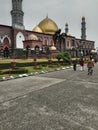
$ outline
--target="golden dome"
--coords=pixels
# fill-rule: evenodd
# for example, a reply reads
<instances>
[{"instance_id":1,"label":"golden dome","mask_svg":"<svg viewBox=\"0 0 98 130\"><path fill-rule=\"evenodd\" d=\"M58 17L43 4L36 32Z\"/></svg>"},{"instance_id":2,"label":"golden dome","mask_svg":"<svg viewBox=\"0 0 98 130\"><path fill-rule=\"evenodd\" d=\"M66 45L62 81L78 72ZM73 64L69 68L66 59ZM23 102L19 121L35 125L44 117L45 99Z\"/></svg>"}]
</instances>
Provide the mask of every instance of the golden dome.
<instances>
[{"instance_id":1,"label":"golden dome","mask_svg":"<svg viewBox=\"0 0 98 130\"><path fill-rule=\"evenodd\" d=\"M36 26L33 30L35 32L43 33L42 32L42 31L40 27Z\"/></svg>"},{"instance_id":2,"label":"golden dome","mask_svg":"<svg viewBox=\"0 0 98 130\"><path fill-rule=\"evenodd\" d=\"M49 50L51 51L55 51L56 49L56 47L54 45L50 47Z\"/></svg>"},{"instance_id":3,"label":"golden dome","mask_svg":"<svg viewBox=\"0 0 98 130\"><path fill-rule=\"evenodd\" d=\"M38 40L38 37L36 35L32 34L28 36L28 40Z\"/></svg>"},{"instance_id":4,"label":"golden dome","mask_svg":"<svg viewBox=\"0 0 98 130\"><path fill-rule=\"evenodd\" d=\"M42 31L43 33L48 34L54 34L58 29L58 27L54 21L47 17L41 21L38 25L38 26Z\"/></svg>"}]
</instances>

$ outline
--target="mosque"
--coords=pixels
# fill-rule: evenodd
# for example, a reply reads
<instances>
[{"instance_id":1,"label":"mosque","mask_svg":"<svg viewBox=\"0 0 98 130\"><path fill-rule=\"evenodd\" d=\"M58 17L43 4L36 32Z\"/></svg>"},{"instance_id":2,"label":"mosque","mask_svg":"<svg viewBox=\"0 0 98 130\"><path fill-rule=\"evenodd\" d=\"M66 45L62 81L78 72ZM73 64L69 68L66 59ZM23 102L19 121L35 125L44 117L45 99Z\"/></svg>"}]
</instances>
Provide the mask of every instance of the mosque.
<instances>
[{"instance_id":1,"label":"mosque","mask_svg":"<svg viewBox=\"0 0 98 130\"><path fill-rule=\"evenodd\" d=\"M41 57L45 57L51 54L52 57L55 57L59 52L63 52L68 51L71 53L72 57L79 57L80 55L81 54L85 56L89 55L90 51L94 49L95 43L95 42L90 40L86 40L86 26L85 17L82 17L81 28L81 37L80 39L70 35L69 32L68 24L66 22L65 27L65 32L63 33L59 33L59 35L55 41L53 37L53 35L54 37L57 31L58 33L59 28L55 22L47 16L41 21L39 23L36 27L34 27L32 31L28 30L25 29L25 26L23 21L24 13L22 9L22 4L23 0L12 0L12 9L10 13L11 13L12 22L12 26L2 25L0 23L0 54L1 56L6 58L11 57L20 58L25 53L27 57L29 56L33 57L34 56Z\"/></svg>"}]
</instances>

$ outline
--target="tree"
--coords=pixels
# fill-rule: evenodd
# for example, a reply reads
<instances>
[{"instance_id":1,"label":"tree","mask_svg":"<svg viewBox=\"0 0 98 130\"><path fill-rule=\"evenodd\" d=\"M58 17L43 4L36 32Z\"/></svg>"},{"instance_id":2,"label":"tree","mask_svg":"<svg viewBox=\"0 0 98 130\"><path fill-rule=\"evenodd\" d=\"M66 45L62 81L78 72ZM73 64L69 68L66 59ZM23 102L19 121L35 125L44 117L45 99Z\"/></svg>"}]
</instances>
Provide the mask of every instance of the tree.
<instances>
[{"instance_id":1,"label":"tree","mask_svg":"<svg viewBox=\"0 0 98 130\"><path fill-rule=\"evenodd\" d=\"M63 57L62 53L59 53L56 57L59 62L61 59L63 59Z\"/></svg>"},{"instance_id":2,"label":"tree","mask_svg":"<svg viewBox=\"0 0 98 130\"><path fill-rule=\"evenodd\" d=\"M57 61L63 60L64 63L66 63L70 64L71 62L71 54L68 52L62 52L60 53L55 57L59 60Z\"/></svg>"},{"instance_id":3,"label":"tree","mask_svg":"<svg viewBox=\"0 0 98 130\"><path fill-rule=\"evenodd\" d=\"M61 29L58 29L53 36L53 40L55 44L56 42L60 37Z\"/></svg>"},{"instance_id":4,"label":"tree","mask_svg":"<svg viewBox=\"0 0 98 130\"><path fill-rule=\"evenodd\" d=\"M68 52L63 52L63 61L66 63L70 64L71 62L71 54Z\"/></svg>"}]
</instances>

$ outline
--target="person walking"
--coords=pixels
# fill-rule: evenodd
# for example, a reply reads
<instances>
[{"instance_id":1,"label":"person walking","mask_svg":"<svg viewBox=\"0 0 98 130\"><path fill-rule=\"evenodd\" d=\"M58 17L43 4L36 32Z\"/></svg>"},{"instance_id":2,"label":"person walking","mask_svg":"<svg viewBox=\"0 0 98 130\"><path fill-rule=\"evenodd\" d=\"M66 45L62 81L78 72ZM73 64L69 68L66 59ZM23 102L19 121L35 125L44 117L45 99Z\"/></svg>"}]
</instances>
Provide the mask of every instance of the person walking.
<instances>
[{"instance_id":1,"label":"person walking","mask_svg":"<svg viewBox=\"0 0 98 130\"><path fill-rule=\"evenodd\" d=\"M92 75L93 73L94 62L93 62L91 58L90 59L87 64L88 71L88 75Z\"/></svg>"},{"instance_id":2,"label":"person walking","mask_svg":"<svg viewBox=\"0 0 98 130\"><path fill-rule=\"evenodd\" d=\"M73 70L76 71L77 69L77 59L74 59L73 62Z\"/></svg>"},{"instance_id":3,"label":"person walking","mask_svg":"<svg viewBox=\"0 0 98 130\"><path fill-rule=\"evenodd\" d=\"M82 57L79 62L80 66L80 70L83 71L84 71L84 61Z\"/></svg>"}]
</instances>

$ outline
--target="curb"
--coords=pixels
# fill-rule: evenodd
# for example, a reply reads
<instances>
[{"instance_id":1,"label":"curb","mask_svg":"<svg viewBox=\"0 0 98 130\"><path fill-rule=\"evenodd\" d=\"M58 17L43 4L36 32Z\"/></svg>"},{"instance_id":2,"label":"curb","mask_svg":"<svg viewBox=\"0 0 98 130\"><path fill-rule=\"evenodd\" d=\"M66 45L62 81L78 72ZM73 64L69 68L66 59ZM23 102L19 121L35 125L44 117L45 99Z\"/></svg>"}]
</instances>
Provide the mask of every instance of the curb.
<instances>
[{"instance_id":1,"label":"curb","mask_svg":"<svg viewBox=\"0 0 98 130\"><path fill-rule=\"evenodd\" d=\"M14 79L26 77L30 76L34 76L35 75L49 73L50 72L63 70L72 68L74 66L71 66L67 67L69 66L61 68L52 69L48 71L43 71L43 70L40 72L32 72L29 74L20 74L17 76L12 76L4 77L0 78L0 81L5 81Z\"/></svg>"}]
</instances>

